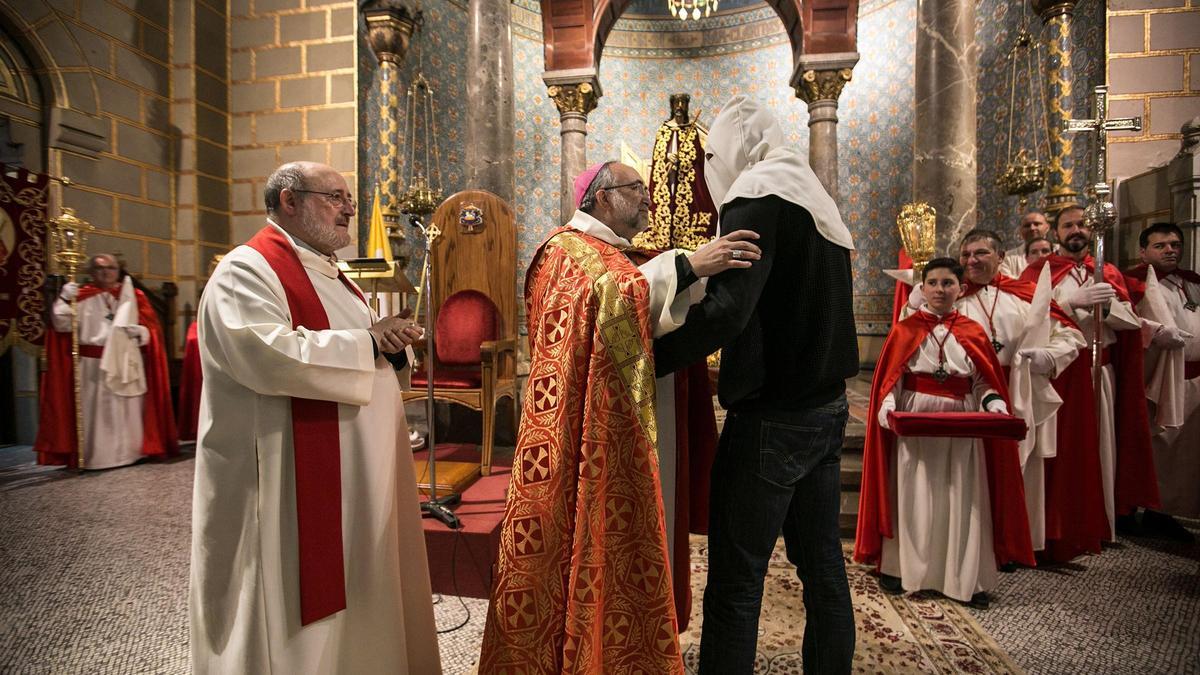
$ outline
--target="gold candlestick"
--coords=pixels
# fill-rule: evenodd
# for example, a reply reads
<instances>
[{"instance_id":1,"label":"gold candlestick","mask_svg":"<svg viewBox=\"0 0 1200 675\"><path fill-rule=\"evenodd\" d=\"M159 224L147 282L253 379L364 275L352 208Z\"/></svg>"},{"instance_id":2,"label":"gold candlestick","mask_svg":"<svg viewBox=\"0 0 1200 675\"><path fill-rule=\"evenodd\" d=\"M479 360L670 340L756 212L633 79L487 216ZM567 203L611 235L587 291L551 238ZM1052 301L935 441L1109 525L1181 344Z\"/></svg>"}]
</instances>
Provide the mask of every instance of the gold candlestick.
<instances>
[{"instance_id":1,"label":"gold candlestick","mask_svg":"<svg viewBox=\"0 0 1200 675\"><path fill-rule=\"evenodd\" d=\"M69 280L74 281L79 268L87 261L86 246L87 235L94 228L87 222L77 217L72 208L64 207L60 216L51 222L55 249L54 258ZM74 376L74 399L78 470L82 471L85 467L83 418L81 396L81 365L79 343L79 331L76 296L71 299L72 343L72 361Z\"/></svg>"},{"instance_id":2,"label":"gold candlestick","mask_svg":"<svg viewBox=\"0 0 1200 675\"><path fill-rule=\"evenodd\" d=\"M897 225L902 244L913 262L913 286L919 284L924 267L935 256L936 232L936 213L934 208L923 201L905 204L897 218Z\"/></svg>"}]
</instances>

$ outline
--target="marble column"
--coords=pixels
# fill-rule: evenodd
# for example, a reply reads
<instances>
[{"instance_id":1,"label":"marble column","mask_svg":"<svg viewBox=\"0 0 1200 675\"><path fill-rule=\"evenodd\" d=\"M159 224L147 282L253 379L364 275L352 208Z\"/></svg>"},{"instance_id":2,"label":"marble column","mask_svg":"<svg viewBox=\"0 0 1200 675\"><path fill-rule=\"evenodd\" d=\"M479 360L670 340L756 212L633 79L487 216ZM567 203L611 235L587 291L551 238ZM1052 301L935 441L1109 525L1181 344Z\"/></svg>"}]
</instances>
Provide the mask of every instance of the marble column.
<instances>
[{"instance_id":1,"label":"marble column","mask_svg":"<svg viewBox=\"0 0 1200 675\"><path fill-rule=\"evenodd\" d=\"M976 92L978 48L975 41L975 16L973 0L918 0L915 65L915 100L914 199L932 205L937 214L937 251L957 257L957 241L976 224Z\"/></svg>"},{"instance_id":2,"label":"marble column","mask_svg":"<svg viewBox=\"0 0 1200 675\"><path fill-rule=\"evenodd\" d=\"M545 73L542 78L548 87L548 94L555 104L560 115L561 155L560 159L561 177L561 196L560 223L570 219L575 209L573 199L573 180L587 168L586 152L587 116L596 106L601 93L596 71L588 69L554 71Z\"/></svg>"},{"instance_id":3,"label":"marble column","mask_svg":"<svg viewBox=\"0 0 1200 675\"><path fill-rule=\"evenodd\" d=\"M468 11L467 96L467 167L466 188L489 190L511 204L514 196L514 95L510 0L470 0Z\"/></svg>"},{"instance_id":4,"label":"marble column","mask_svg":"<svg viewBox=\"0 0 1200 675\"><path fill-rule=\"evenodd\" d=\"M851 80L853 67L859 61L859 53L842 53L805 55L799 59L791 81L797 97L808 103L809 121L809 162L814 172L835 202L839 201L838 181L837 110L839 96L845 84Z\"/></svg>"},{"instance_id":5,"label":"marble column","mask_svg":"<svg viewBox=\"0 0 1200 675\"><path fill-rule=\"evenodd\" d=\"M1044 23L1045 79L1049 151L1044 208L1052 215L1066 205L1079 202L1079 193L1075 185L1072 134L1063 132L1063 122L1075 116L1086 116L1072 114L1074 78L1071 35L1072 15L1077 0L1031 0L1031 6Z\"/></svg>"}]
</instances>

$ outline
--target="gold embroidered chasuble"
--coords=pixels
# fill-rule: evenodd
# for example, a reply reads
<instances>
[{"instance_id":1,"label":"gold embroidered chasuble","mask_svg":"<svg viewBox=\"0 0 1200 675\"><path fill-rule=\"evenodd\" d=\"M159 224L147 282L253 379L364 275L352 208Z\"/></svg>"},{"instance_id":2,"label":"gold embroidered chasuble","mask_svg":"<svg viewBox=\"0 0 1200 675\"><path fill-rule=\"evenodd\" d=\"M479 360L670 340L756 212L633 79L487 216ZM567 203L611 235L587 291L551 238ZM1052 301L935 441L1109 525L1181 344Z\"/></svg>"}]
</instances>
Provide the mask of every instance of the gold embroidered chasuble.
<instances>
[{"instance_id":1,"label":"gold embroidered chasuble","mask_svg":"<svg viewBox=\"0 0 1200 675\"><path fill-rule=\"evenodd\" d=\"M683 673L667 551L656 445L654 369L646 279L619 249L578 231L560 227L540 246L527 275L526 296L531 363L481 657L479 673Z\"/></svg>"}]
</instances>

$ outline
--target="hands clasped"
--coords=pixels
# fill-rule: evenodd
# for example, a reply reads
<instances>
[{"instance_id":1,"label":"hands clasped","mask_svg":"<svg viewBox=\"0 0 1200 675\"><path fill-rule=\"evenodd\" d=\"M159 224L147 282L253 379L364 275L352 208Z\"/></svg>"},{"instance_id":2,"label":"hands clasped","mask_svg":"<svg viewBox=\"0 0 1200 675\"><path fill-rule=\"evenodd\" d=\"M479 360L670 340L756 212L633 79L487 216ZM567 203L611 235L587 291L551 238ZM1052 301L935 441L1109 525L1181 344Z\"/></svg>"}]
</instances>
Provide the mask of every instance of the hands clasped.
<instances>
[{"instance_id":1,"label":"hands clasped","mask_svg":"<svg viewBox=\"0 0 1200 675\"><path fill-rule=\"evenodd\" d=\"M406 309L396 315L383 318L371 326L368 331L374 338L381 352L392 354L401 352L409 345L423 336L423 331L410 319L411 311Z\"/></svg>"},{"instance_id":2,"label":"hands clasped","mask_svg":"<svg viewBox=\"0 0 1200 675\"><path fill-rule=\"evenodd\" d=\"M761 259L761 249L751 241L759 238L759 234L750 230L738 230L718 238L699 248L688 258L695 274L702 278L711 276L728 269L750 267L753 261Z\"/></svg>"}]
</instances>

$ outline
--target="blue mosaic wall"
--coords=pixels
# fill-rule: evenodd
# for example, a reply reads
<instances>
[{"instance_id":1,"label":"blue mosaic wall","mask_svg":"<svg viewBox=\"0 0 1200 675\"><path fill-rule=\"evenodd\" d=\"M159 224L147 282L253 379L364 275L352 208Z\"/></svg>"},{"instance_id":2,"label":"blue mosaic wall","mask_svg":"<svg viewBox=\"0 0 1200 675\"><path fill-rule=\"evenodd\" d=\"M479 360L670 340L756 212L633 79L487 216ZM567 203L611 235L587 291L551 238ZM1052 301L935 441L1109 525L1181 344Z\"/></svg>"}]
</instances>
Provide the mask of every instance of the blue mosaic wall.
<instances>
[{"instance_id":1,"label":"blue mosaic wall","mask_svg":"<svg viewBox=\"0 0 1200 675\"><path fill-rule=\"evenodd\" d=\"M806 150L808 110L787 85L792 67L790 46L774 12L763 3L739 3L737 8L696 23L646 17L622 18L615 26L601 61L600 75L603 97L589 119L588 156L591 161L619 157L622 141L644 158L649 155L655 130L668 115L667 96L680 90L692 94L692 110L709 122L725 100L739 92L759 97L774 109L792 142ZM858 25L860 61L839 102L840 181L843 216L856 236L855 307L860 332L882 334L889 326L892 283L880 270L894 265L898 243L894 229L894 216L911 195L913 127L913 76L916 0L863 0ZM515 116L515 211L518 222L518 266L524 270L539 241L559 223L559 126L557 110L546 94L540 12L536 0L514 0L512 7ZM449 194L464 188L465 116L459 108L465 99L466 7L460 0L442 0L425 6L425 22L399 75L404 88L421 68L437 94L444 191ZM980 224L1010 230L1016 207L994 183L1005 157L1008 101L1004 60L1021 19L1019 7L1000 0L980 0L976 10L980 46L979 149ZM1076 12L1076 110L1086 112L1089 88L1103 77L1104 7L1099 0L1081 0ZM360 52L360 191L366 206L378 173L378 112L374 57L363 40ZM1084 143L1077 143L1077 161L1086 162ZM698 28L706 34L700 40L688 36ZM1075 176L1082 182L1086 175L1081 164ZM409 239L419 249L418 236Z\"/></svg>"}]
</instances>

